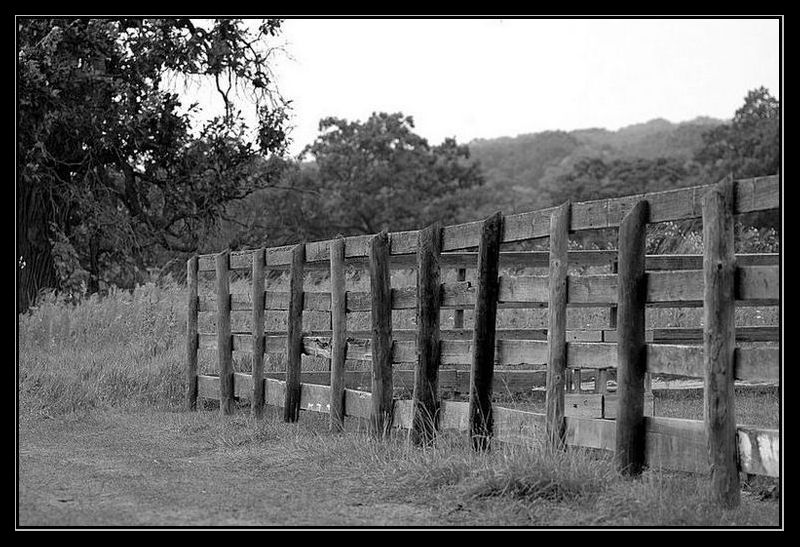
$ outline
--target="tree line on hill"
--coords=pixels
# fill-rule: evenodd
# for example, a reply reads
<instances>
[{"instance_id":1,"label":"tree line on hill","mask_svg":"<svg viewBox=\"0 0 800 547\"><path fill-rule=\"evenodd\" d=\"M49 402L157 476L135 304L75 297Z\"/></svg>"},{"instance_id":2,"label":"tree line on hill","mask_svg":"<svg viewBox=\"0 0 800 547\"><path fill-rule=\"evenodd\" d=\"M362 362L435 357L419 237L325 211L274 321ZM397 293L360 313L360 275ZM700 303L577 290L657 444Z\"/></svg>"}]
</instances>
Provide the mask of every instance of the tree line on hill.
<instances>
[{"instance_id":1,"label":"tree line on hill","mask_svg":"<svg viewBox=\"0 0 800 547\"><path fill-rule=\"evenodd\" d=\"M416 133L412 115L377 112L364 122L331 117L321 120L318 137L296 158L287 157L289 101L280 95L270 69L281 20L264 20L257 27L234 19L216 20L203 27L188 19L125 19L18 19L17 30L18 58L17 189L17 305L20 312L34 304L39 291L55 289L75 298L113 286L131 287L158 272L182 276L185 259L193 253L276 245L334 237L418 228L437 220L449 224L477 219L499 209L508 213L550 206L568 200L576 201L715 182L727 174L743 177L780 173L780 104L764 87L750 91L730 122L703 118L680 124L657 120L612 132L602 129L555 131L462 144L452 137L434 145ZM173 80L213 82L225 112L197 127L198 105L184 105L165 82ZM247 127L241 109L254 109L258 127ZM758 223L776 222L768 216L753 219Z\"/></svg>"}]
</instances>

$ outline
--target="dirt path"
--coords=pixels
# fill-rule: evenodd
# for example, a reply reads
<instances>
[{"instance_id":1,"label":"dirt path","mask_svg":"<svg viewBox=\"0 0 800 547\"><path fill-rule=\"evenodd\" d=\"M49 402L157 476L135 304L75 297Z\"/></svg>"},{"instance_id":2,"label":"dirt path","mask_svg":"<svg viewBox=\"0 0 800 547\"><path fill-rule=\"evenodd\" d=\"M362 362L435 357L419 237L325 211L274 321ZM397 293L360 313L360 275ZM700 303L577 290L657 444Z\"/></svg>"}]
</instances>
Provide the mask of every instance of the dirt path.
<instances>
[{"instance_id":1,"label":"dirt path","mask_svg":"<svg viewBox=\"0 0 800 547\"><path fill-rule=\"evenodd\" d=\"M278 443L248 442L246 438L220 436L216 413L115 413L73 418L20 417L19 430L18 482L19 486L18 513L20 526L417 526L429 526L441 520L426 507L388 497L367 478L357 477L334 461L320 461L320 454L297 447L288 449Z\"/></svg>"}]
</instances>

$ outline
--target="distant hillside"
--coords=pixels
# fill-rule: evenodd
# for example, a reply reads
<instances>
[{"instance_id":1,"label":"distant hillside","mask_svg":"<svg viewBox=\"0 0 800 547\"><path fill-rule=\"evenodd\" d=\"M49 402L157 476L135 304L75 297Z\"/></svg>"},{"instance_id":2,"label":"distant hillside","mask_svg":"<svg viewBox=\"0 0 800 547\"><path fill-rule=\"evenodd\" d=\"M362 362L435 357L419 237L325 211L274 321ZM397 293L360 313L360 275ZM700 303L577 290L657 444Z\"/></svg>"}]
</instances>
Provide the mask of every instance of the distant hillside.
<instances>
[{"instance_id":1,"label":"distant hillside","mask_svg":"<svg viewBox=\"0 0 800 547\"><path fill-rule=\"evenodd\" d=\"M576 164L581 158L597 158L607 161L639 158L648 160L662 158L684 162L690 160L701 144L703 133L727 121L705 117L699 117L688 122L674 123L661 118L611 131L599 128L592 128L570 131L551 131L492 139L478 139L469 143L472 158L480 160L491 198L484 203L487 209L519 210L549 204L541 202L540 182L546 175L550 178Z\"/></svg>"}]
</instances>

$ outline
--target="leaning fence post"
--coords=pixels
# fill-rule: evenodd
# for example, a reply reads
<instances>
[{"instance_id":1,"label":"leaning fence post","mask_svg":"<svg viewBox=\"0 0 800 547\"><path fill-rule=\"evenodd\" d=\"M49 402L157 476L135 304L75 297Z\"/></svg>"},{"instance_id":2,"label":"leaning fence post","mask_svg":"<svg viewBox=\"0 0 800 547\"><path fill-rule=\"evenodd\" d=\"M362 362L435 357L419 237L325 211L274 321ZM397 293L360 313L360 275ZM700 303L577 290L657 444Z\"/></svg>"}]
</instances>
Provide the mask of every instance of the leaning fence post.
<instances>
[{"instance_id":1,"label":"leaning fence post","mask_svg":"<svg viewBox=\"0 0 800 547\"><path fill-rule=\"evenodd\" d=\"M618 364L617 381L618 402L616 420L615 458L618 471L625 475L634 476L641 474L645 461L644 378L646 370L645 319L646 289L645 258L646 228L650 208L646 201L639 201L625 216L619 227L619 241L617 343Z\"/></svg>"},{"instance_id":2,"label":"leaning fence post","mask_svg":"<svg viewBox=\"0 0 800 547\"><path fill-rule=\"evenodd\" d=\"M568 254L568 236L571 212L571 206L568 201L553 211L550 220L550 226L548 322L547 340L548 346L548 360L546 382L546 433L549 444L555 447L563 447L565 440L564 406L567 357L566 328Z\"/></svg>"},{"instance_id":3,"label":"leaning fence post","mask_svg":"<svg viewBox=\"0 0 800 547\"><path fill-rule=\"evenodd\" d=\"M332 332L331 343L331 380L330 403L330 415L329 430L334 431L343 431L346 358L347 335L346 322L346 301L344 255L344 238L338 237L330 242L330 265L331 323Z\"/></svg>"},{"instance_id":4,"label":"leaning fence post","mask_svg":"<svg viewBox=\"0 0 800 547\"><path fill-rule=\"evenodd\" d=\"M305 254L305 245L301 243L293 247L291 252L292 256L289 284L289 297L287 331L287 359L286 386L284 406L284 422L296 422L299 417L301 384L300 386L303 343L302 339L303 299L303 285Z\"/></svg>"},{"instance_id":5,"label":"leaning fence post","mask_svg":"<svg viewBox=\"0 0 800 547\"><path fill-rule=\"evenodd\" d=\"M197 372L198 368L198 257L193 255L187 262L187 379L186 406L188 410L195 410L198 396Z\"/></svg>"},{"instance_id":6,"label":"leaning fence post","mask_svg":"<svg viewBox=\"0 0 800 547\"><path fill-rule=\"evenodd\" d=\"M481 228L476 277L477 284L472 345L473 352L470 377L469 414L469 433L473 449L480 451L489 450L493 431L492 388L495 354L496 314L499 289L499 252L503 229L503 215L498 212L484 221Z\"/></svg>"},{"instance_id":7,"label":"leaning fence post","mask_svg":"<svg viewBox=\"0 0 800 547\"><path fill-rule=\"evenodd\" d=\"M216 255L215 260L217 283L217 316L218 354L220 393L220 410L222 414L232 414L234 409L233 361L232 357L231 306L229 272L229 260L230 252L226 250Z\"/></svg>"},{"instance_id":8,"label":"leaning fence post","mask_svg":"<svg viewBox=\"0 0 800 547\"><path fill-rule=\"evenodd\" d=\"M439 222L418 232L417 260L418 264L417 295L417 364L415 372L412 408L413 413L411 435L412 442L417 445L428 444L433 441L437 427L439 412L438 377L440 364L440 329L441 277L439 260L442 247L442 230Z\"/></svg>"},{"instance_id":9,"label":"leaning fence post","mask_svg":"<svg viewBox=\"0 0 800 547\"><path fill-rule=\"evenodd\" d=\"M370 418L370 431L378 437L386 437L392 424L393 414L392 340L392 321L391 282L389 266L389 237L385 230L371 238L369 246L369 262L371 293L371 311L372 333L371 345L372 357L372 408Z\"/></svg>"},{"instance_id":10,"label":"leaning fence post","mask_svg":"<svg viewBox=\"0 0 800 547\"><path fill-rule=\"evenodd\" d=\"M265 306L265 248L260 248L253 253L252 260L252 368L253 390L251 402L251 413L257 418L263 417L264 401L264 389L263 368L265 347L264 328Z\"/></svg>"},{"instance_id":11,"label":"leaning fence post","mask_svg":"<svg viewBox=\"0 0 800 547\"><path fill-rule=\"evenodd\" d=\"M708 442L708 450L711 473L712 496L721 505L729 508L738 506L740 502L740 488L737 461L736 429L734 395L735 305L734 283L735 269L733 214L734 204L734 181L729 177L708 191L704 197L702 207L704 255L703 263L704 275L704 341L705 381L704 416Z\"/></svg>"},{"instance_id":12,"label":"leaning fence post","mask_svg":"<svg viewBox=\"0 0 800 547\"><path fill-rule=\"evenodd\" d=\"M454 309L453 326L454 329L464 329L464 309ZM456 275L456 281L461 282L466 281L466 268L458 268Z\"/></svg>"}]
</instances>

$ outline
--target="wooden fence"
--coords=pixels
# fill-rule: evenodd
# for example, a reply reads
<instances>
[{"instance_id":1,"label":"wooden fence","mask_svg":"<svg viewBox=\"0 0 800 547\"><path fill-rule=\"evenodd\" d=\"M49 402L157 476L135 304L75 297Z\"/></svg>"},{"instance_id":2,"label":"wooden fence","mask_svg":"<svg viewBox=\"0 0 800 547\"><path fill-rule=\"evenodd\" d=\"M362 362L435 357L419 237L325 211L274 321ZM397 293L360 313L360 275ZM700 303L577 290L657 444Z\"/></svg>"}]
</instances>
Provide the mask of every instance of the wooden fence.
<instances>
[{"instance_id":1,"label":"wooden fence","mask_svg":"<svg viewBox=\"0 0 800 547\"><path fill-rule=\"evenodd\" d=\"M780 350L778 326L734 328L734 306L780 306L780 266L776 254L733 255L734 215L779 208L779 177L771 176L654 193L578 203L504 217L499 213L483 221L421 230L352 237L256 250L203 255L188 260L188 407L194 410L198 396L219 400L222 413L232 413L235 398L250 399L253 413L260 416L264 404L283 407L285 421L297 421L300 410L329 413L332 430L341 429L344 416L364 418L376 436L395 428L408 428L415 443L429 443L440 429L467 431L475 449L485 449L493 440L523 443L539 437L553 443L613 450L621 473L637 475L643 466L711 473L714 497L726 507L738 504L738 472L780 476L779 431L735 424L734 380L780 381ZM704 378L705 421L653 417L650 374ZM646 224L697 218L703 221L704 255L645 256L644 238ZM645 307L703 307L703 328L645 329ZM544 385L547 411L543 414L510 409L492 403L493 390ZM547 308L548 329L496 329L497 308ZM602 228L618 228L618 251L568 251L568 233ZM608 329L567 330L567 307L611 307ZM351 263L369 270L370 291L345 291L344 268ZM303 292L303 273L320 269L331 272L329 292ZM549 237L550 251L501 251L504 244ZM266 270L288 270L289 288L285 291L264 291ZM198 374L198 349L217 351L218 376ZM329 329L303 332L303 311L329 313ZM392 289L390 272L396 268L417 270L417 286ZM252 272L251 294L230 293L230 271ZM392 310L416 310L416 329L392 330ZM285 310L287 328L280 331L264 331L264 310ZM330 372L301 372L301 355L329 358ZM233 372L233 351L252 352L252 374ZM371 330L348 330L348 313L371 312ZM231 311L251 313L251 332L231 332ZM199 296L198 275L202 272L216 273L215 296ZM284 354L286 372L264 373L264 355ZM548 268L547 276L499 275L507 267ZM198 313L216 314L216 333L198 333ZM607 266L610 273L572 275L568 266ZM470 393L467 402L441 400L444 388ZM401 385L413 390L413 399L394 399L392 390ZM455 310L452 328L441 328L440 311ZM355 360L372 363L370 372L345 370ZM455 282L441 282L445 267L458 270ZM615 372L619 386L614 394L607 391L607 378ZM474 310L473 328L464 329L464 309ZM587 377L595 382L589 394L581 386ZM466 268L475 269L475 282L466 281ZM393 370L405 362L415 370ZM527 370L501 370L525 365Z\"/></svg>"}]
</instances>

